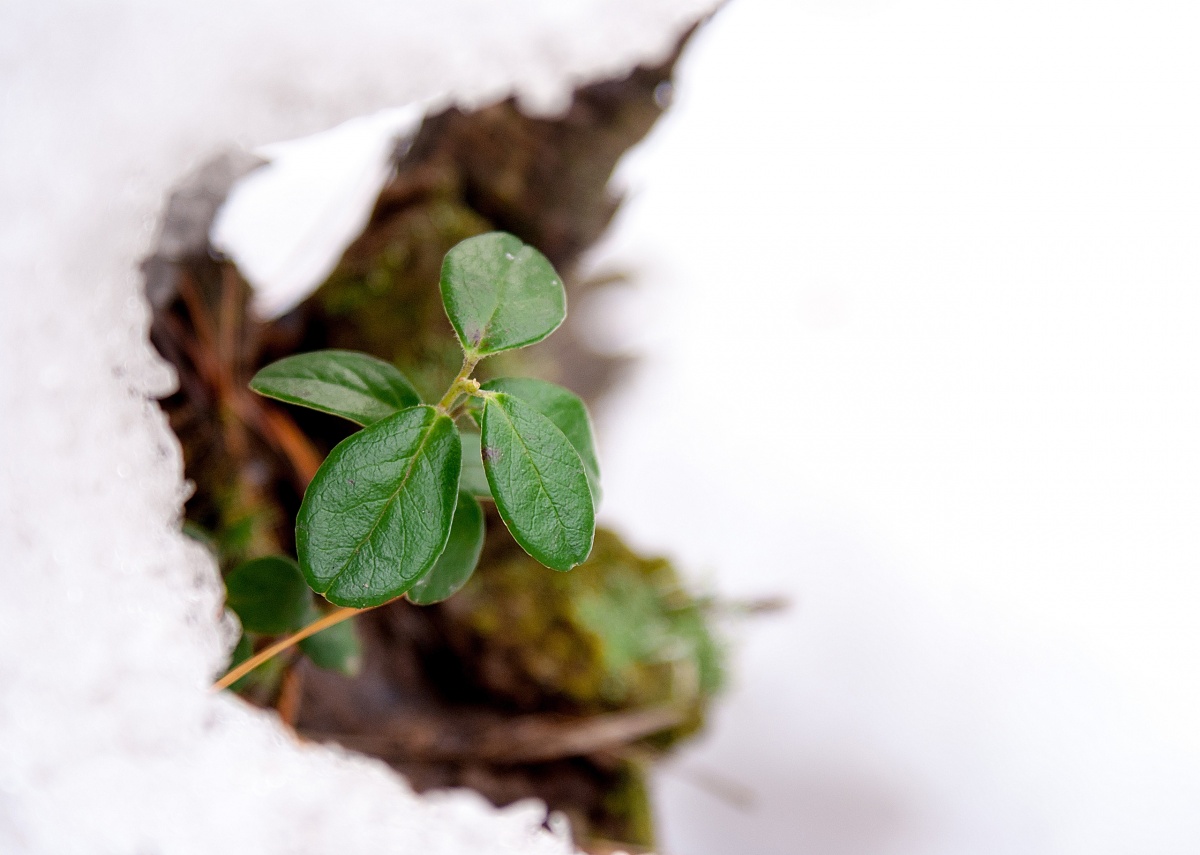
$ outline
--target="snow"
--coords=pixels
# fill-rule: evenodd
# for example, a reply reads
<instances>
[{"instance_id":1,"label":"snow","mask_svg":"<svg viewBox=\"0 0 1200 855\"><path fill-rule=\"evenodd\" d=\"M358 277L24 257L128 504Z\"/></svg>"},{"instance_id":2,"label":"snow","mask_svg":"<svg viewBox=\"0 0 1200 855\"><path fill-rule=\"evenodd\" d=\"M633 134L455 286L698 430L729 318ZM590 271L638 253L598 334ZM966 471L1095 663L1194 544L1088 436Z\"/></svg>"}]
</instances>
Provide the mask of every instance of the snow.
<instances>
[{"instance_id":1,"label":"snow","mask_svg":"<svg viewBox=\"0 0 1200 855\"><path fill-rule=\"evenodd\" d=\"M575 84L662 57L677 35L711 4L697 0L577 2L248 2L170 3L130 0L102 4L54 0L0 7L0 365L0 539L6 595L0 600L0 849L6 853L498 853L567 853L562 835L540 830L543 811L528 804L497 812L467 793L420 801L382 764L330 748L297 744L270 717L208 690L233 641L212 559L179 533L185 486L179 449L153 399L170 391L175 378L147 342L148 315L138 266L152 246L167 194L188 172L230 146L251 149L330 128L353 117L440 97L478 105L514 92L528 109L552 113Z\"/></svg>"},{"instance_id":2,"label":"snow","mask_svg":"<svg viewBox=\"0 0 1200 855\"><path fill-rule=\"evenodd\" d=\"M237 182L211 225L211 245L231 258L254 288L253 307L260 318L270 320L285 314L309 296L333 271L348 245L363 232L382 187L392 174L393 157L398 145L412 140L429 108L424 104L412 104L351 119L331 129L299 139L260 147L253 153L269 161Z\"/></svg>"}]
</instances>

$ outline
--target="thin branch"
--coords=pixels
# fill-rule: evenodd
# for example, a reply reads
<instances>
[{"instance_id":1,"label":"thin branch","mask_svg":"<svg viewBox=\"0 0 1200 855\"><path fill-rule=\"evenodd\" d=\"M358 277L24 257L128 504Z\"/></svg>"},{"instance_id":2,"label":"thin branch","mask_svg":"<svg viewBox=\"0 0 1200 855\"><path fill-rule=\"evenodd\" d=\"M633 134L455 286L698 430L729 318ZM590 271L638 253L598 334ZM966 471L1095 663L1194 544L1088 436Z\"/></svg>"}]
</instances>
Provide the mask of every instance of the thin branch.
<instances>
[{"instance_id":1,"label":"thin branch","mask_svg":"<svg viewBox=\"0 0 1200 855\"><path fill-rule=\"evenodd\" d=\"M314 476L322 461L321 455L288 414L279 409L264 404L261 399L248 392L237 394L233 401L239 418L254 429L266 442L285 457L293 472L296 484L302 493Z\"/></svg>"},{"instance_id":2,"label":"thin branch","mask_svg":"<svg viewBox=\"0 0 1200 855\"><path fill-rule=\"evenodd\" d=\"M272 645L251 657L229 672L214 684L213 690L225 689L262 664L306 638L367 610L345 607L331 613Z\"/></svg>"},{"instance_id":3,"label":"thin branch","mask_svg":"<svg viewBox=\"0 0 1200 855\"><path fill-rule=\"evenodd\" d=\"M480 360L479 356L473 357L466 355L463 365L459 373L451 384L446 393L436 408L444 414L448 413L461 394L478 391L479 383L470 379L471 374Z\"/></svg>"}]
</instances>

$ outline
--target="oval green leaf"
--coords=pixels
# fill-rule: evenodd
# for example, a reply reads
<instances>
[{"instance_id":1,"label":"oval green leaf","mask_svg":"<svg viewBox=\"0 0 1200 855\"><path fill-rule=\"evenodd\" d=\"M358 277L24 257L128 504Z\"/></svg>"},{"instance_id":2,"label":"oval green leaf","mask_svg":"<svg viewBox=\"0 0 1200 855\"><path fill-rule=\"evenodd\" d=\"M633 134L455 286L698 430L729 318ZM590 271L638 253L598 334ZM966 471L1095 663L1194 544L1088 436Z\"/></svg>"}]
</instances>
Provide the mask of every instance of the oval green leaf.
<instances>
[{"instance_id":1,"label":"oval green leaf","mask_svg":"<svg viewBox=\"0 0 1200 855\"><path fill-rule=\"evenodd\" d=\"M446 544L455 508L461 460L460 440L454 422L431 407L422 405L405 410L364 428L335 447L308 486L297 519L296 538L299 563L310 586L335 604L361 608L383 604L405 592L434 563Z\"/></svg>"},{"instance_id":2,"label":"oval green leaf","mask_svg":"<svg viewBox=\"0 0 1200 855\"><path fill-rule=\"evenodd\" d=\"M304 639L299 644L300 650L319 667L339 672L348 676L354 676L361 670L362 660L362 647L355 626L355 621L351 619L340 622L314 635ZM321 616L314 611L311 619L316 620Z\"/></svg>"},{"instance_id":3,"label":"oval green leaf","mask_svg":"<svg viewBox=\"0 0 1200 855\"><path fill-rule=\"evenodd\" d=\"M501 392L513 395L534 407L560 429L579 455L587 475L594 507L598 507L601 499L600 473L592 424L586 405L577 395L558 385L534 378L497 378L484 384L482 389Z\"/></svg>"},{"instance_id":4,"label":"oval green leaf","mask_svg":"<svg viewBox=\"0 0 1200 855\"><path fill-rule=\"evenodd\" d=\"M484 356L533 344L545 338L561 324L566 315L566 295L561 279L544 255L510 234L494 232L463 240L446 254L441 273L441 291L445 309L465 352L470 356Z\"/></svg>"},{"instance_id":5,"label":"oval green leaf","mask_svg":"<svg viewBox=\"0 0 1200 855\"><path fill-rule=\"evenodd\" d=\"M428 605L445 600L461 589L472 575L478 563L485 539L485 523L482 509L474 497L464 490L460 490L450 534L445 549L431 570L415 582L406 595L409 600L418 605Z\"/></svg>"},{"instance_id":6,"label":"oval green leaf","mask_svg":"<svg viewBox=\"0 0 1200 855\"><path fill-rule=\"evenodd\" d=\"M287 357L261 369L250 382L250 388L261 395L343 417L362 425L368 425L404 409L420 404L419 396L407 378L391 364L363 353L339 350L322 350Z\"/></svg>"},{"instance_id":7,"label":"oval green leaf","mask_svg":"<svg viewBox=\"0 0 1200 855\"><path fill-rule=\"evenodd\" d=\"M481 453L481 439L480 434L470 431L462 431L460 435L462 446L462 466L459 483L460 490L465 491L471 495L491 499L490 488L483 465Z\"/></svg>"},{"instance_id":8,"label":"oval green leaf","mask_svg":"<svg viewBox=\"0 0 1200 855\"><path fill-rule=\"evenodd\" d=\"M507 393L490 393L487 397L482 420L482 454L489 485L502 518L517 542L534 558L552 569L566 571L585 560L590 552L595 531L594 508L586 474L579 456L563 432L533 407Z\"/></svg>"},{"instance_id":9,"label":"oval green leaf","mask_svg":"<svg viewBox=\"0 0 1200 855\"><path fill-rule=\"evenodd\" d=\"M243 562L234 568L225 578L227 606L238 615L244 630L267 635L274 635L296 630L303 626L312 602L311 591L298 565L290 559L283 556L268 556Z\"/></svg>"}]
</instances>

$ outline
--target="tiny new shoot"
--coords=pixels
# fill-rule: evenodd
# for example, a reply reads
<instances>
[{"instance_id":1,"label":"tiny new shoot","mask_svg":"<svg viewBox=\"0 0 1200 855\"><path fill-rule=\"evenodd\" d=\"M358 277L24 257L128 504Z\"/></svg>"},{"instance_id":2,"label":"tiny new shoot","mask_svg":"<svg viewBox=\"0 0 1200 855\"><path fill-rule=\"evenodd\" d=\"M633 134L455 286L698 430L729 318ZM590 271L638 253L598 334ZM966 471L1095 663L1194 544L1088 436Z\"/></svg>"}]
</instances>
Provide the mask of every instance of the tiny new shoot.
<instances>
[{"instance_id":1,"label":"tiny new shoot","mask_svg":"<svg viewBox=\"0 0 1200 855\"><path fill-rule=\"evenodd\" d=\"M440 286L444 307L463 351L463 367L437 403L422 402L413 386L395 366L362 353L328 349L281 359L257 372L249 387L263 396L347 418L363 428L334 447L306 489L296 521L297 564L281 557L265 558L272 569L239 567L229 576L229 603L249 630L291 634L241 663L215 685L223 689L293 644L326 636L330 626L403 596L420 605L441 602L462 588L475 570L483 545L486 521L478 499L492 500L515 541L535 559L554 570L567 571L588 558L595 534L595 508L600 498L599 471L590 419L583 401L569 391L548 382L526 378L500 378L481 384L472 376L478 363L490 356L537 343L551 334L565 319L566 297L561 279L543 255L510 234L494 232L467 239L450 250L443 263ZM311 621L312 596L298 585L299 579L339 609Z\"/></svg>"}]
</instances>

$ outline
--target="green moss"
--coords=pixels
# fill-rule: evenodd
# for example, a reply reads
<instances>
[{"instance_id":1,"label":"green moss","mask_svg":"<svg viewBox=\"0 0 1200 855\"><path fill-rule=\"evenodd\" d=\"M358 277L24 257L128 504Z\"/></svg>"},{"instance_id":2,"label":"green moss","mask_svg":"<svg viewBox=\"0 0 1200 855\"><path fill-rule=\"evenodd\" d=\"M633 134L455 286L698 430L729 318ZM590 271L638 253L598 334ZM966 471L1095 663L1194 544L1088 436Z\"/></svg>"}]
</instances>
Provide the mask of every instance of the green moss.
<instances>
[{"instance_id":1,"label":"green moss","mask_svg":"<svg viewBox=\"0 0 1200 855\"><path fill-rule=\"evenodd\" d=\"M312 298L325 330L323 346L363 350L402 367L426 400L436 400L460 367L462 356L443 309L438 285L442 260L446 252L461 240L490 230L493 225L456 197L457 188L451 184L434 190L431 195L380 221L347 252L338 268Z\"/></svg>"},{"instance_id":2,"label":"green moss","mask_svg":"<svg viewBox=\"0 0 1200 855\"><path fill-rule=\"evenodd\" d=\"M688 731L697 726L707 699L721 687L721 650L709 631L701 605L685 591L674 568L665 559L638 557L610 531L599 529L590 559L568 573L552 573L511 545L503 531L498 533L479 571L466 588L444 606L456 624L466 629L472 650L480 651L476 675L489 689L521 708L555 708L581 713L670 705L689 712Z\"/></svg>"},{"instance_id":3,"label":"green moss","mask_svg":"<svg viewBox=\"0 0 1200 855\"><path fill-rule=\"evenodd\" d=\"M653 811L645 770L638 764L628 762L623 764L612 787L604 796L604 808L609 823L618 831L621 843L648 849L655 847Z\"/></svg>"}]
</instances>

